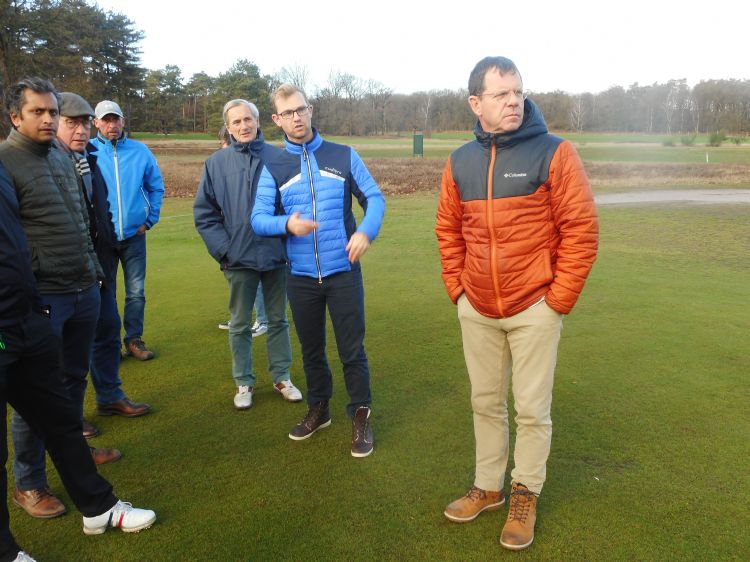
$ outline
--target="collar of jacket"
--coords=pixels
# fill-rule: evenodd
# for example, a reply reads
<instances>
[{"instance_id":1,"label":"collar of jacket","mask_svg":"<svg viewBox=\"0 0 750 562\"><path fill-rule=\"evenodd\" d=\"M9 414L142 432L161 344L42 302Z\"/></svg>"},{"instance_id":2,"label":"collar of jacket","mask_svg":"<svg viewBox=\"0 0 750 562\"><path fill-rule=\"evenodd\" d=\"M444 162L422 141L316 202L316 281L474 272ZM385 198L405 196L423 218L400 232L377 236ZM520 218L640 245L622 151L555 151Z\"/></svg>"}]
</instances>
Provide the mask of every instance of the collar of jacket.
<instances>
[{"instance_id":1,"label":"collar of jacket","mask_svg":"<svg viewBox=\"0 0 750 562\"><path fill-rule=\"evenodd\" d=\"M235 138L230 134L231 148L237 152L249 153L256 156L259 154L265 143L264 136L261 129L258 127L256 137L254 140L247 143L243 143L237 142Z\"/></svg>"},{"instance_id":2,"label":"collar of jacket","mask_svg":"<svg viewBox=\"0 0 750 562\"><path fill-rule=\"evenodd\" d=\"M285 149L292 154L302 154L304 148L309 152L317 150L323 141L316 128L313 127L313 138L308 143L298 144L290 140L285 135L284 139L285 145Z\"/></svg>"},{"instance_id":3,"label":"collar of jacket","mask_svg":"<svg viewBox=\"0 0 750 562\"><path fill-rule=\"evenodd\" d=\"M54 140L47 143L39 143L31 139L14 129L12 129L6 141L12 146L24 151L29 152L38 156L46 157L49 153L53 145Z\"/></svg>"},{"instance_id":4,"label":"collar of jacket","mask_svg":"<svg viewBox=\"0 0 750 562\"><path fill-rule=\"evenodd\" d=\"M105 145L113 146L114 145L120 145L125 143L127 139L127 135L124 131L121 136L115 142L111 141L107 138L102 136L101 133L97 133L97 140L98 140Z\"/></svg>"},{"instance_id":5,"label":"collar of jacket","mask_svg":"<svg viewBox=\"0 0 750 562\"><path fill-rule=\"evenodd\" d=\"M539 109L531 100L527 99L524 105L524 115L521 124L517 130L506 133L489 133L484 131L478 119L475 125L474 132L478 142L486 147L490 147L493 143L499 148L512 146L532 137L548 133L548 129L545 121Z\"/></svg>"}]
</instances>

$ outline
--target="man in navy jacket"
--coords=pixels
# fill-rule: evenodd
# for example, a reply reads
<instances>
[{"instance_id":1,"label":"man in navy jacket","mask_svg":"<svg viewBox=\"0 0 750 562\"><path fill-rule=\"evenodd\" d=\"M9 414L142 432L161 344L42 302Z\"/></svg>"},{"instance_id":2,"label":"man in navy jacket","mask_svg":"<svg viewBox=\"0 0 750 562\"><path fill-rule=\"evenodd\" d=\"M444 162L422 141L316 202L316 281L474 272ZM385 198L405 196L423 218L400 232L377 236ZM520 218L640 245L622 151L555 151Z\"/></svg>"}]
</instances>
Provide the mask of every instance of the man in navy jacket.
<instances>
[{"instance_id":1,"label":"man in navy jacket","mask_svg":"<svg viewBox=\"0 0 750 562\"><path fill-rule=\"evenodd\" d=\"M286 311L286 256L281 239L261 238L254 233L248 221L255 199L257 185L264 161L275 158L281 150L265 143L259 127L257 106L245 100L235 99L226 103L223 112L225 124L231 135L231 146L218 151L207 160L194 205L195 225L212 257L218 262L228 282L230 293L229 309L231 314L229 337L233 366L233 375L237 389L234 399L235 409L242 410L251 408L256 379L252 362L252 312L259 283L262 287L268 321L267 352L274 388L288 402L302 401L301 393L290 380L291 349Z\"/></svg>"},{"instance_id":2,"label":"man in navy jacket","mask_svg":"<svg viewBox=\"0 0 750 562\"><path fill-rule=\"evenodd\" d=\"M291 271L288 283L288 292L296 329L301 345L307 384L308 414L288 435L293 440L307 439L317 430L331 424L328 403L332 395L332 374L325 354L326 307L330 313L349 398L347 413L352 419L352 457L367 457L373 450L374 443L370 415L371 394L369 366L364 347L365 324L364 309L364 291L359 261L379 232L385 208L384 198L363 162L352 148L324 141L311 125L312 109L303 91L291 84L284 84L275 91L272 98L276 113L271 117L285 133L285 152L277 159L267 162L258 185L258 194L252 216L252 227L261 236L285 236ZM366 212L358 228L352 210L352 198L356 198Z\"/></svg>"}]
</instances>

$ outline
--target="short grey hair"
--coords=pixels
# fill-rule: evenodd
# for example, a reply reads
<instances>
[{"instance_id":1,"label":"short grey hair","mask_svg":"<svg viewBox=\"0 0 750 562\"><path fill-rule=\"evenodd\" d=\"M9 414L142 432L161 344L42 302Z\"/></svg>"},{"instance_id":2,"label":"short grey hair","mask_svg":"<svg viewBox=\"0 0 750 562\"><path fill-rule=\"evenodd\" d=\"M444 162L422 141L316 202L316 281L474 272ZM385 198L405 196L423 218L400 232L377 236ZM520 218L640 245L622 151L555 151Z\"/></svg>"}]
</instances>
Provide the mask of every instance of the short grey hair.
<instances>
[{"instance_id":1,"label":"short grey hair","mask_svg":"<svg viewBox=\"0 0 750 562\"><path fill-rule=\"evenodd\" d=\"M471 72L468 84L469 96L478 96L484 93L485 86L484 82L486 73L491 70L496 70L500 75L511 74L515 75L522 81L521 74L513 61L505 57L497 56L488 56L479 61Z\"/></svg>"},{"instance_id":2,"label":"short grey hair","mask_svg":"<svg viewBox=\"0 0 750 562\"><path fill-rule=\"evenodd\" d=\"M234 99L229 101L224 105L222 113L223 117L224 123L227 124L227 114L230 109L237 106L243 105L247 107L251 112L256 121L260 120L259 119L259 112L256 106L252 103L246 100L242 99Z\"/></svg>"}]
</instances>

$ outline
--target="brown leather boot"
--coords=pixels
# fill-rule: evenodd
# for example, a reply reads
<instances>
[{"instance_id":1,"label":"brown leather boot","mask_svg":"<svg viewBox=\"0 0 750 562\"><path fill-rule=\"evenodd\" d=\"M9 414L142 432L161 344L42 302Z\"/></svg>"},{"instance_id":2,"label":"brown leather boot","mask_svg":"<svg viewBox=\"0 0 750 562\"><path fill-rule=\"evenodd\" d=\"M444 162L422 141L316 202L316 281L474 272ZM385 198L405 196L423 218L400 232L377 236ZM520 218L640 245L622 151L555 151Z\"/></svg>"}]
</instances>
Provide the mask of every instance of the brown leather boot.
<instances>
[{"instance_id":1,"label":"brown leather boot","mask_svg":"<svg viewBox=\"0 0 750 562\"><path fill-rule=\"evenodd\" d=\"M444 514L451 521L460 523L472 521L481 513L485 511L493 511L498 509L506 502L502 491L485 491L473 485L465 496L453 502L446 507Z\"/></svg>"},{"instance_id":2,"label":"brown leather boot","mask_svg":"<svg viewBox=\"0 0 750 562\"><path fill-rule=\"evenodd\" d=\"M508 517L501 534L501 546L511 550L521 550L527 548L533 542L536 517L536 506L538 497L523 484L513 482Z\"/></svg>"},{"instance_id":3,"label":"brown leather boot","mask_svg":"<svg viewBox=\"0 0 750 562\"><path fill-rule=\"evenodd\" d=\"M32 517L45 519L57 517L67 512L63 503L55 496L50 491L48 487L25 491L21 491L16 488L13 495L13 502L24 510Z\"/></svg>"},{"instance_id":4,"label":"brown leather boot","mask_svg":"<svg viewBox=\"0 0 750 562\"><path fill-rule=\"evenodd\" d=\"M146 361L154 358L155 354L151 351L147 349L145 343L142 339L138 338L130 341L126 344L126 354L135 358L141 361Z\"/></svg>"}]
</instances>

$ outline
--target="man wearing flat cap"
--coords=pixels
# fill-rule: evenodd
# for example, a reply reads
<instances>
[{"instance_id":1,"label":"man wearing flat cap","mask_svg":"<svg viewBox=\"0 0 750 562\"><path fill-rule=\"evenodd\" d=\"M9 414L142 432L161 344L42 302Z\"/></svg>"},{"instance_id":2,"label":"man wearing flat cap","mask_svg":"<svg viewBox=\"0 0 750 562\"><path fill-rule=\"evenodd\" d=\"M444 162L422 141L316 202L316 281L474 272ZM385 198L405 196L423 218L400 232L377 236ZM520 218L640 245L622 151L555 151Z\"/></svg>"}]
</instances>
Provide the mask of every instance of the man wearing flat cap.
<instances>
[{"instance_id":1,"label":"man wearing flat cap","mask_svg":"<svg viewBox=\"0 0 750 562\"><path fill-rule=\"evenodd\" d=\"M122 264L125 288L124 325L125 335L123 340L126 354L142 361L152 359L155 354L146 347L142 338L144 326L146 261L146 231L158 223L164 190L162 176L155 158L145 144L127 137L124 131L125 117L120 107L115 101L105 100L96 105L94 123L99 133L91 142L90 152L95 152L98 167L108 187L108 196L116 240L113 245L118 262Z\"/></svg>"},{"instance_id":2,"label":"man wearing flat cap","mask_svg":"<svg viewBox=\"0 0 750 562\"><path fill-rule=\"evenodd\" d=\"M122 382L119 376L120 352L120 332L121 322L116 301L117 256L113 248L115 238L108 199L108 190L97 164L96 156L87 152L94 111L85 99L74 93L63 91L60 95L60 111L61 119L56 138L61 149L69 155L77 170L88 207L91 238L104 273L101 291L101 305L92 350L90 366L92 380L96 395L97 408L100 415L118 415L126 417L137 417L150 412L150 405L136 403L128 399L121 387ZM88 422L84 421L84 435L89 438L98 435L98 430Z\"/></svg>"}]
</instances>

